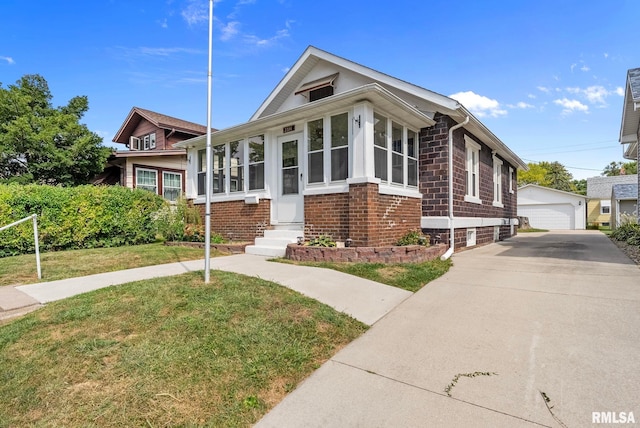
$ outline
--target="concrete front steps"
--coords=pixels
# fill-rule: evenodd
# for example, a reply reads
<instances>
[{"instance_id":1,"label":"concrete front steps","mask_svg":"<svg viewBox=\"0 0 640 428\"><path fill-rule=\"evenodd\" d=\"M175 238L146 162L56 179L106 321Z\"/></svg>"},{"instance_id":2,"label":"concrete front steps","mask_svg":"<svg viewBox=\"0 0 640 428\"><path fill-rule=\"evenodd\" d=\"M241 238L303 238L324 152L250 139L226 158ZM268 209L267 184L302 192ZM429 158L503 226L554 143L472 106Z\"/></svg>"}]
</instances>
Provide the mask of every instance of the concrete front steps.
<instances>
[{"instance_id":1,"label":"concrete front steps","mask_svg":"<svg viewBox=\"0 0 640 428\"><path fill-rule=\"evenodd\" d=\"M303 231L300 227L295 229L285 229L265 230L264 237L255 238L255 245L250 245L245 248L245 253L249 254L273 257L284 257L287 245L291 243L296 243L299 236L303 236Z\"/></svg>"}]
</instances>

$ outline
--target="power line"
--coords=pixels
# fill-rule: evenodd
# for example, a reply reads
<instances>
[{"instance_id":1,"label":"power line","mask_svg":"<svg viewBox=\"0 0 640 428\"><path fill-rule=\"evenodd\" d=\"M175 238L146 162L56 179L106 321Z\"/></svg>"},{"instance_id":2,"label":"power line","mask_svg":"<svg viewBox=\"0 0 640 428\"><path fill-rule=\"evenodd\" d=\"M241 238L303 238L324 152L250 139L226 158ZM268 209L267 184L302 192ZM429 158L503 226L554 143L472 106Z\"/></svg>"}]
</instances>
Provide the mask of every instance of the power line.
<instances>
[{"instance_id":1,"label":"power line","mask_svg":"<svg viewBox=\"0 0 640 428\"><path fill-rule=\"evenodd\" d=\"M596 171L601 172L604 170L602 169L585 168L581 167L575 167L563 165L565 168L569 169L573 169L591 171ZM521 158L526 161L537 164L541 163L543 161L537 161L529 159Z\"/></svg>"}]
</instances>

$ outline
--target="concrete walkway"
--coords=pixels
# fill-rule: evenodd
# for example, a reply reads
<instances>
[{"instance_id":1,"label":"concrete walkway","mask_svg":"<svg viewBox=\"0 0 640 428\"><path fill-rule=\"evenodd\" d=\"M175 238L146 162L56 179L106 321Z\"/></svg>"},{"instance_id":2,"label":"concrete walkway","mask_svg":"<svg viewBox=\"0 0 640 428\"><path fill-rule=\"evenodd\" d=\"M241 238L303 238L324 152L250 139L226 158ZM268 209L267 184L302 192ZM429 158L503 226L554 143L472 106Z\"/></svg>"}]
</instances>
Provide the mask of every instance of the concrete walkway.
<instances>
[{"instance_id":1,"label":"concrete walkway","mask_svg":"<svg viewBox=\"0 0 640 428\"><path fill-rule=\"evenodd\" d=\"M636 423L640 422L640 270L605 235L595 231L573 231L521 235L513 239L453 255L454 266L447 274L432 282L405 301L321 367L260 421L257 427L573 427L593 426L593 412L615 413L618 421L621 412L633 413ZM451 398L444 392L449 385Z\"/></svg>"},{"instance_id":2,"label":"concrete walkway","mask_svg":"<svg viewBox=\"0 0 640 428\"><path fill-rule=\"evenodd\" d=\"M330 270L267 261L266 257L243 254L211 259L211 268L253 276L278 283L324 303L368 325L372 325L413 293L404 290ZM75 278L10 287L0 287L0 319L25 313L47 303L102 288L135 281L180 274L204 269L204 259L125 270Z\"/></svg>"}]
</instances>

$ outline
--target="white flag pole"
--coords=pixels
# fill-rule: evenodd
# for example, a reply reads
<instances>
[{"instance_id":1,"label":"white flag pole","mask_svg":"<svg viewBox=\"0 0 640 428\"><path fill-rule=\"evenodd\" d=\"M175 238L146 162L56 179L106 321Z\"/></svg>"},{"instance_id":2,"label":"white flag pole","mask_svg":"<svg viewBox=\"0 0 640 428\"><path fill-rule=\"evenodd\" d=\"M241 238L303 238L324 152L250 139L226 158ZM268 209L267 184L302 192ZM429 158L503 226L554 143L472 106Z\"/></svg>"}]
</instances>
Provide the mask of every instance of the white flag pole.
<instances>
[{"instance_id":1,"label":"white flag pole","mask_svg":"<svg viewBox=\"0 0 640 428\"><path fill-rule=\"evenodd\" d=\"M212 39L213 17L213 0L209 0L209 34L208 57L207 106L207 122L206 155L206 187L205 218L205 283L209 283L210 279L210 252L211 230L211 205L212 183L212 158L211 135L211 125L212 85Z\"/></svg>"}]
</instances>

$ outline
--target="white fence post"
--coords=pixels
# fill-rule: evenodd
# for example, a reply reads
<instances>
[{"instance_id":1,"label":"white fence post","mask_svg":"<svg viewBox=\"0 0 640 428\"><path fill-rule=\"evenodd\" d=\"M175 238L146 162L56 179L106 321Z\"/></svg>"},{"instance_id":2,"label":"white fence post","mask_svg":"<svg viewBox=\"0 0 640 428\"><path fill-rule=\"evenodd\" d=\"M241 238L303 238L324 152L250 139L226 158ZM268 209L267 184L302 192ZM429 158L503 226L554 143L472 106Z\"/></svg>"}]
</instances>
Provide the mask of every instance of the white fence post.
<instances>
[{"instance_id":1,"label":"white fence post","mask_svg":"<svg viewBox=\"0 0 640 428\"><path fill-rule=\"evenodd\" d=\"M39 249L39 242L37 224L37 213L32 215L24 218L8 225L0 227L0 231L4 230L22 223L29 220L33 220L34 238L35 249L37 270L38 279L42 279L41 271L41 267Z\"/></svg>"}]
</instances>

